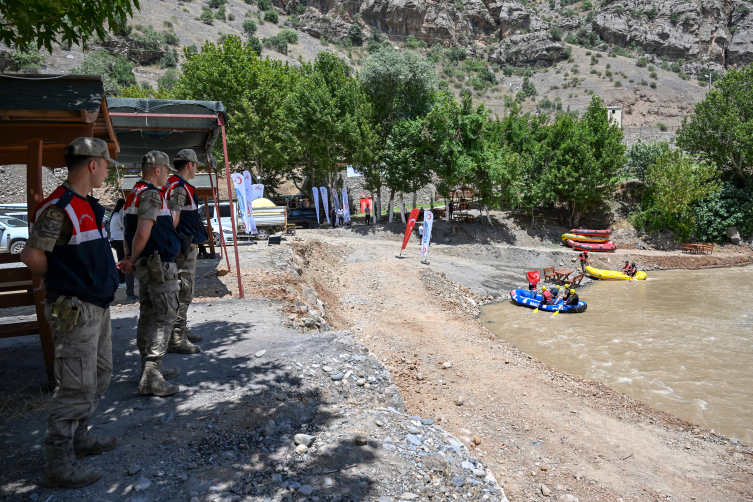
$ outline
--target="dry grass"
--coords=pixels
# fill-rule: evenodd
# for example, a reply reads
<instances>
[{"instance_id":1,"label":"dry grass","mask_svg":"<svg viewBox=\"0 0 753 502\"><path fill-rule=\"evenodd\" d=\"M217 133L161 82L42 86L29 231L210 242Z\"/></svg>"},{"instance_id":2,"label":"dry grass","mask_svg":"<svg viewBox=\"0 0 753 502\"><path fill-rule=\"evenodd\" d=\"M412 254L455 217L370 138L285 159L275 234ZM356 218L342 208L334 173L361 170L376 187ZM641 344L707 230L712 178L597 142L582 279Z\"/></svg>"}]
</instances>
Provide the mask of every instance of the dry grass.
<instances>
[{"instance_id":1,"label":"dry grass","mask_svg":"<svg viewBox=\"0 0 753 502\"><path fill-rule=\"evenodd\" d=\"M41 387L35 392L28 392L16 391L16 393L0 395L0 417L8 420L30 415L40 414L44 411L52 396L52 392L45 392Z\"/></svg>"}]
</instances>

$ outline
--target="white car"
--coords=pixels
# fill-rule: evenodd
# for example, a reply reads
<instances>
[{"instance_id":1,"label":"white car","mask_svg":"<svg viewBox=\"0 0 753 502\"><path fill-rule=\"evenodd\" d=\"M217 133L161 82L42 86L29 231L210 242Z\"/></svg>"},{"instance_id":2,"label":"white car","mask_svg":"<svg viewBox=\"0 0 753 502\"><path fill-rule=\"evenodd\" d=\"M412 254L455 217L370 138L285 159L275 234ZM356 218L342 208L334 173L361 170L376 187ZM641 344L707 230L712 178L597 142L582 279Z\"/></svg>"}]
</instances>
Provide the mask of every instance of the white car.
<instances>
[{"instance_id":1,"label":"white car","mask_svg":"<svg viewBox=\"0 0 753 502\"><path fill-rule=\"evenodd\" d=\"M15 254L20 254L24 247L29 237L29 231L27 222L17 218L7 217L0 216L0 249Z\"/></svg>"},{"instance_id":2,"label":"white car","mask_svg":"<svg viewBox=\"0 0 753 502\"><path fill-rule=\"evenodd\" d=\"M277 231L284 231L287 223L287 212L285 206L277 206L271 201L265 198L259 198L252 202L254 218L258 232L255 236L245 234L241 221L240 213L236 211L237 235L239 240L254 238L258 240L266 240ZM222 229L226 242L233 242L232 227L230 215L230 205L228 201L219 202ZM209 207L210 220L213 229L215 246L220 246L219 223L214 212L214 204L210 202ZM201 204L198 209L201 220L206 224L206 208ZM233 207L237 206L234 200Z\"/></svg>"}]
</instances>

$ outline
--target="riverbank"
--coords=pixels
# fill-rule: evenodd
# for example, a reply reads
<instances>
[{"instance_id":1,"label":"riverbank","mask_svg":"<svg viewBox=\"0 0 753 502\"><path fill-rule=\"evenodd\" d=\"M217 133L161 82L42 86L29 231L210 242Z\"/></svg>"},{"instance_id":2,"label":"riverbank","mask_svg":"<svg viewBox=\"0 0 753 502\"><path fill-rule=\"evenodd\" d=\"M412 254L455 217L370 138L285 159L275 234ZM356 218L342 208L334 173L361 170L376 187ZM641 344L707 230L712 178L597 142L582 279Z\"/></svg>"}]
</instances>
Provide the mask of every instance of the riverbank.
<instances>
[{"instance_id":1,"label":"riverbank","mask_svg":"<svg viewBox=\"0 0 753 502\"><path fill-rule=\"evenodd\" d=\"M487 242L466 244L442 241L454 230L441 228L429 256L430 266L421 265L416 238L399 259L401 234L382 228L358 226L351 229L302 231L277 251L281 256L293 255L291 276L298 282L283 288L295 303L308 285L316 290L327 313L320 319L338 330L347 327L388 366L410 412L429 417L460 437L479 458L486 461L512 501L547 495L563 500L745 500L753 495L751 450L744 445L660 411L602 385L549 367L493 336L477 318L479 305L500 299L511 287L521 285L525 271L558 264L570 265L577 252L550 245L514 246ZM749 250L743 249L715 254L713 266L729 266L751 262ZM288 321L303 331L316 327L317 319L291 307ZM254 278L270 273L247 270L244 275L247 292L270 288ZM663 255L690 267L694 257L649 252L643 256L656 260ZM259 245L242 246L241 262L252 264ZM228 289L233 289L231 275L222 277Z\"/></svg>"}]
</instances>

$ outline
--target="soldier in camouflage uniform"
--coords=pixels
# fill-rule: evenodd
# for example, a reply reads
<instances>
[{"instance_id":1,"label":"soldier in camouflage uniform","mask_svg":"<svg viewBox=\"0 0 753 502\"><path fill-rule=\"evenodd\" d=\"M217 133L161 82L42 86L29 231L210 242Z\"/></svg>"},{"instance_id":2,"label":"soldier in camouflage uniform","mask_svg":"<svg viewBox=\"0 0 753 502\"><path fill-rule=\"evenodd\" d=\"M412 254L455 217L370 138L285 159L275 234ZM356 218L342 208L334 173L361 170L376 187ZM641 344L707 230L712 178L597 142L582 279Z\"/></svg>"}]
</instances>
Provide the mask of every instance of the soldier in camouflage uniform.
<instances>
[{"instance_id":1,"label":"soldier in camouflage uniform","mask_svg":"<svg viewBox=\"0 0 753 502\"><path fill-rule=\"evenodd\" d=\"M137 346L141 356L142 372L138 388L140 395L168 396L180 391L179 386L168 384L165 380L176 377L179 373L178 368L166 368L161 365L170 334L177 317L178 305L178 271L175 261L181 248L181 241L173 225L171 214L163 194L157 187L164 186L168 176L169 157L164 153L159 151L150 151L142 160L142 179L134 185L125 205L124 245L126 249L126 257L118 264L122 271L128 273L134 270L139 283L140 312L137 330Z\"/></svg>"},{"instance_id":2,"label":"soldier in camouflage uniform","mask_svg":"<svg viewBox=\"0 0 753 502\"><path fill-rule=\"evenodd\" d=\"M31 234L21 254L21 259L35 275L43 277L42 287L46 290L45 316L54 330L55 355L54 368L56 388L48 408L45 469L42 480L43 486L77 488L94 482L104 474L101 470L88 468L76 461L76 457L107 452L117 446L119 440L116 436L98 437L90 433L88 422L109 384L112 374L112 336L109 305L118 286L118 273L102 223L105 209L88 193L102 186L110 159L106 142L93 138L77 138L66 148L65 161L68 168L67 180L39 204L32 218Z\"/></svg>"},{"instance_id":3,"label":"soldier in camouflage uniform","mask_svg":"<svg viewBox=\"0 0 753 502\"><path fill-rule=\"evenodd\" d=\"M181 252L176 261L179 271L180 284L178 317L172 332L167 351L185 354L192 354L200 352L200 348L192 343L201 341L202 337L189 330L187 326L187 311L193 299L197 259L197 245L207 240L207 234L198 212L195 189L189 182L196 174L197 168L200 164L193 149L184 149L177 153L174 159L174 165L177 172L168 179L165 189L165 194L172 214L173 222L181 238L190 242L190 246L184 246L187 252Z\"/></svg>"}]
</instances>

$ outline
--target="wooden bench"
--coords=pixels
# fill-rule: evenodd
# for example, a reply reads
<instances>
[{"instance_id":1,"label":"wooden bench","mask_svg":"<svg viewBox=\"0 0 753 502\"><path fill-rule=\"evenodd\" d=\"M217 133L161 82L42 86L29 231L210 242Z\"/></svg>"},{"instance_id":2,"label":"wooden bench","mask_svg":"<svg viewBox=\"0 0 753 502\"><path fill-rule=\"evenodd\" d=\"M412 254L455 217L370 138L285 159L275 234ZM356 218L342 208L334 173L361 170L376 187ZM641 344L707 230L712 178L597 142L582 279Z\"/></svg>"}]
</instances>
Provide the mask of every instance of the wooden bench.
<instances>
[{"instance_id":1,"label":"wooden bench","mask_svg":"<svg viewBox=\"0 0 753 502\"><path fill-rule=\"evenodd\" d=\"M573 277L570 283L572 289L576 286L579 286L585 276L584 272Z\"/></svg>"},{"instance_id":2,"label":"wooden bench","mask_svg":"<svg viewBox=\"0 0 753 502\"><path fill-rule=\"evenodd\" d=\"M547 282L551 282L551 279L555 279L556 278L555 267L551 266L553 267L546 267L543 269L544 275L544 281Z\"/></svg>"},{"instance_id":3,"label":"wooden bench","mask_svg":"<svg viewBox=\"0 0 753 502\"><path fill-rule=\"evenodd\" d=\"M22 336L39 335L46 367L47 375L50 381L54 380L54 356L55 352L52 328L44 317L44 309L41 303L44 298L44 292L34 292L34 282L31 272L26 266L21 267L5 268L0 269L0 308L9 308L29 306L36 306L37 320L0 324L0 338L8 338ZM20 263L20 255L14 254L0 254L0 264L7 264Z\"/></svg>"},{"instance_id":4,"label":"wooden bench","mask_svg":"<svg viewBox=\"0 0 753 502\"><path fill-rule=\"evenodd\" d=\"M685 243L681 245L681 250L683 253L698 254L713 254L713 244L697 243Z\"/></svg>"}]
</instances>

